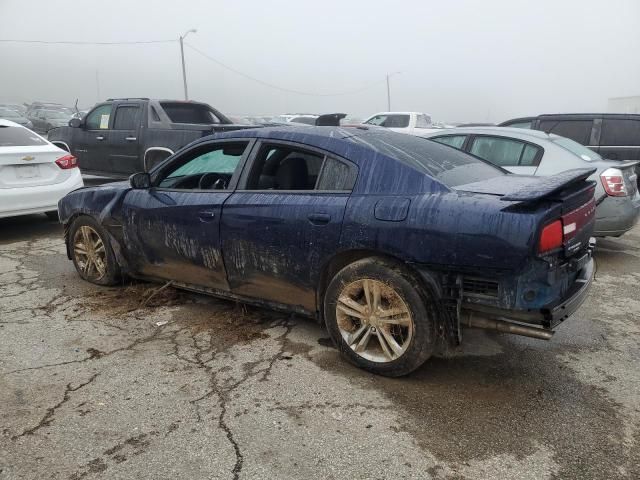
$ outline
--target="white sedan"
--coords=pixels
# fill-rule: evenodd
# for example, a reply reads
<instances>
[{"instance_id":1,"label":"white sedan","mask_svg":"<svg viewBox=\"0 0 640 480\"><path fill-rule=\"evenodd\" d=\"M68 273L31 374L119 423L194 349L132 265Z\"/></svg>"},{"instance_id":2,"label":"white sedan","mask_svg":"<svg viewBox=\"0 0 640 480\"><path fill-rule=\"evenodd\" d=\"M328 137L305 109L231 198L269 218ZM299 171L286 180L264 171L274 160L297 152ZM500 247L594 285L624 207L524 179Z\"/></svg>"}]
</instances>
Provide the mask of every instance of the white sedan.
<instances>
[{"instance_id":1,"label":"white sedan","mask_svg":"<svg viewBox=\"0 0 640 480\"><path fill-rule=\"evenodd\" d=\"M37 213L45 213L51 218L57 217L57 202L68 193L83 186L83 182L76 158L67 152L55 146L34 132L11 121L0 119L0 218Z\"/></svg>"}]
</instances>

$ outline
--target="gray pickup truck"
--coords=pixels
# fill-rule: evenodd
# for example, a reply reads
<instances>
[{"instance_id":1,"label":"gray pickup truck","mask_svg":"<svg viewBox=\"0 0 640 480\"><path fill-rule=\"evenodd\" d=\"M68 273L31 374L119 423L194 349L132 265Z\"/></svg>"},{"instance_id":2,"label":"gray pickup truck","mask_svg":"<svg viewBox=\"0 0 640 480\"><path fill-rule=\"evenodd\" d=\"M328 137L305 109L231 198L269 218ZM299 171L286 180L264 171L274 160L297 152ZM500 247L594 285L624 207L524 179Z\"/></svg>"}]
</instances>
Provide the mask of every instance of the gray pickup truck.
<instances>
[{"instance_id":1,"label":"gray pickup truck","mask_svg":"<svg viewBox=\"0 0 640 480\"><path fill-rule=\"evenodd\" d=\"M253 128L248 125L236 125L224 115L207 104L193 101L159 100L144 98L117 98L97 104L82 119L74 118L69 121L69 125L50 130L48 136L49 141L76 156L83 173L112 177L125 177L135 172L146 171L192 141L215 132L248 128Z\"/></svg>"}]
</instances>

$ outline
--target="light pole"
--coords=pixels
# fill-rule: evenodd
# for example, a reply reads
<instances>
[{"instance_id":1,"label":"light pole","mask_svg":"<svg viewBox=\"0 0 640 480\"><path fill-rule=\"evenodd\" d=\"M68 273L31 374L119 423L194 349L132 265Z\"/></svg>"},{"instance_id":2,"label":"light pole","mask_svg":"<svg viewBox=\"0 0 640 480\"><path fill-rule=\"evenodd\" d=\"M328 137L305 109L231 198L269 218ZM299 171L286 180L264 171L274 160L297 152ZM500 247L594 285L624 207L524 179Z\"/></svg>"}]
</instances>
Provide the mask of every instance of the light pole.
<instances>
[{"instance_id":1,"label":"light pole","mask_svg":"<svg viewBox=\"0 0 640 480\"><path fill-rule=\"evenodd\" d=\"M184 90L184 94L185 100L188 100L188 92L186 76L185 62L184 53L184 49L183 42L189 33L195 33L198 31L195 29L190 29L183 34L179 37L182 69L183 80Z\"/></svg>"},{"instance_id":2,"label":"light pole","mask_svg":"<svg viewBox=\"0 0 640 480\"><path fill-rule=\"evenodd\" d=\"M391 107L390 86L390 82L389 80L391 76L402 73L400 72L395 72L391 73L388 73L386 76L387 96L387 107L388 105L387 111L391 111Z\"/></svg>"}]
</instances>

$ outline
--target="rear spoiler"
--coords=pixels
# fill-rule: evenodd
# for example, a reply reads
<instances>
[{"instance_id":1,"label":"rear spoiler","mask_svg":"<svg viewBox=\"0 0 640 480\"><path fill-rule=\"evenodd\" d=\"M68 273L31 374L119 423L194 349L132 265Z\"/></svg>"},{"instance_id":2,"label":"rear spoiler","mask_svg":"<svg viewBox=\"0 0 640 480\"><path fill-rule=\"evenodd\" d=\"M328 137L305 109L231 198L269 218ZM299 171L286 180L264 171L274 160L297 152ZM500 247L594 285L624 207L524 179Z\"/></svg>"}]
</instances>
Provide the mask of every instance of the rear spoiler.
<instances>
[{"instance_id":1,"label":"rear spoiler","mask_svg":"<svg viewBox=\"0 0 640 480\"><path fill-rule=\"evenodd\" d=\"M340 126L340 120L348 116L344 113L335 113L331 114L327 114L321 115L315 119L315 126Z\"/></svg>"},{"instance_id":2,"label":"rear spoiler","mask_svg":"<svg viewBox=\"0 0 640 480\"><path fill-rule=\"evenodd\" d=\"M537 177L540 181L524 185L517 190L508 193L500 198L504 201L515 201L526 202L538 200L551 195L574 184L584 181L590 176L598 170L595 168L581 168L568 170L552 176L545 176Z\"/></svg>"}]
</instances>

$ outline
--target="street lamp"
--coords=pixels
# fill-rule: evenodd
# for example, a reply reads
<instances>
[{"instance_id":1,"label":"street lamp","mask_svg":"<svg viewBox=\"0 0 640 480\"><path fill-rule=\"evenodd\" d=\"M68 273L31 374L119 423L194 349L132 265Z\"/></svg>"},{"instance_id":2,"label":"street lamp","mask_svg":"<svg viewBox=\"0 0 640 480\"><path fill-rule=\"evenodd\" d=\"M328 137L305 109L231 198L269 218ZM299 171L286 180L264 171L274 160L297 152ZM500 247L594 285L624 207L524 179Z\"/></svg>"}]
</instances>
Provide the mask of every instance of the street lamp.
<instances>
[{"instance_id":1,"label":"street lamp","mask_svg":"<svg viewBox=\"0 0 640 480\"><path fill-rule=\"evenodd\" d=\"M387 95L387 102L388 106L387 111L391 111L390 87L390 83L389 80L391 76L402 73L402 72L397 71L395 72L389 73L386 75Z\"/></svg>"},{"instance_id":2,"label":"street lamp","mask_svg":"<svg viewBox=\"0 0 640 480\"><path fill-rule=\"evenodd\" d=\"M190 29L183 34L179 37L180 45L181 58L182 68L183 80L184 90L184 94L185 100L188 100L188 93L186 75L184 52L183 42L189 33L197 33L197 29Z\"/></svg>"}]
</instances>

